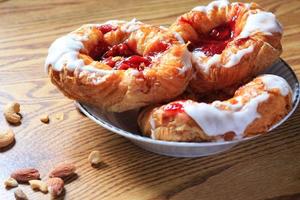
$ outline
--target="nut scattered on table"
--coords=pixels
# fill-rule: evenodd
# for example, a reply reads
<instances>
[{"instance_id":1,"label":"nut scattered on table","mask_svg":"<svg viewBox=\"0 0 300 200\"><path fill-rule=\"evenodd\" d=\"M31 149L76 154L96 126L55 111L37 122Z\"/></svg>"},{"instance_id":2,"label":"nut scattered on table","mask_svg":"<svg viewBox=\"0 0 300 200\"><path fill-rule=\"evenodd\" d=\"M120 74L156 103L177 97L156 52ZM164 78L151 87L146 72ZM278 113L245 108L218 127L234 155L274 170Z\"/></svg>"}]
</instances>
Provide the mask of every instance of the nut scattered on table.
<instances>
[{"instance_id":1,"label":"nut scattered on table","mask_svg":"<svg viewBox=\"0 0 300 200\"><path fill-rule=\"evenodd\" d=\"M44 123L49 123L49 115L47 114L43 114L45 115L40 116L40 121Z\"/></svg>"},{"instance_id":2,"label":"nut scattered on table","mask_svg":"<svg viewBox=\"0 0 300 200\"><path fill-rule=\"evenodd\" d=\"M14 193L15 199L18 200L28 200L28 198L26 194L20 189L16 189Z\"/></svg>"},{"instance_id":3,"label":"nut scattered on table","mask_svg":"<svg viewBox=\"0 0 300 200\"><path fill-rule=\"evenodd\" d=\"M70 163L61 163L57 165L50 171L49 176L49 177L54 178L52 177L57 177L61 178L69 176L75 173L76 168L74 164Z\"/></svg>"},{"instance_id":4,"label":"nut scattered on table","mask_svg":"<svg viewBox=\"0 0 300 200\"><path fill-rule=\"evenodd\" d=\"M17 187L18 186L18 182L13 178L9 177L11 178L8 178L8 179L4 181L4 184L6 188L10 188Z\"/></svg>"},{"instance_id":5,"label":"nut scattered on table","mask_svg":"<svg viewBox=\"0 0 300 200\"><path fill-rule=\"evenodd\" d=\"M96 151L92 151L89 155L88 159L91 165L95 165L99 164L102 160L101 161L101 156L100 151L94 150Z\"/></svg>"},{"instance_id":6,"label":"nut scattered on table","mask_svg":"<svg viewBox=\"0 0 300 200\"><path fill-rule=\"evenodd\" d=\"M19 114L20 110L20 104L16 102L11 102L13 103L8 103L4 108L4 115L6 119L9 123L16 124L20 123L21 121L21 115Z\"/></svg>"},{"instance_id":7,"label":"nut scattered on table","mask_svg":"<svg viewBox=\"0 0 300 200\"><path fill-rule=\"evenodd\" d=\"M8 146L14 141L15 137L15 135L12 129L7 129L6 131L2 132L0 132L0 148L3 148Z\"/></svg>"},{"instance_id":8,"label":"nut scattered on table","mask_svg":"<svg viewBox=\"0 0 300 200\"><path fill-rule=\"evenodd\" d=\"M49 178L46 183L47 183L49 192L50 192L51 196L55 197L59 196L62 192L64 188L64 182L61 178L55 177L53 178Z\"/></svg>"},{"instance_id":9,"label":"nut scattered on table","mask_svg":"<svg viewBox=\"0 0 300 200\"><path fill-rule=\"evenodd\" d=\"M47 193L48 191L48 187L46 183L40 180L30 180L29 183L32 189L34 190L38 190L44 193Z\"/></svg>"},{"instance_id":10,"label":"nut scattered on table","mask_svg":"<svg viewBox=\"0 0 300 200\"><path fill-rule=\"evenodd\" d=\"M36 180L40 178L40 174L38 170L33 168L25 168L23 169L19 169L14 171L11 175L11 177L18 181L19 182L27 182L31 180Z\"/></svg>"},{"instance_id":11,"label":"nut scattered on table","mask_svg":"<svg viewBox=\"0 0 300 200\"><path fill-rule=\"evenodd\" d=\"M55 118L60 121L64 119L64 113L57 113L56 115L55 113Z\"/></svg>"}]
</instances>

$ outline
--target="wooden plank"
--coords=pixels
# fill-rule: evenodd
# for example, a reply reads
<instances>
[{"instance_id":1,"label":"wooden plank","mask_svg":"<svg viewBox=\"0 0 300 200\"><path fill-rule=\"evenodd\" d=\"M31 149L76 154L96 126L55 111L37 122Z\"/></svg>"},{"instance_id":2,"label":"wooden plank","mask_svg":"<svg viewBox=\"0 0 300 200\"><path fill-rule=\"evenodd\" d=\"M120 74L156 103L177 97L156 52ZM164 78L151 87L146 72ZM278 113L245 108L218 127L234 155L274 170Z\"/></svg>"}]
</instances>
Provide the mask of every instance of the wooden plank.
<instances>
[{"instance_id":1,"label":"wooden plank","mask_svg":"<svg viewBox=\"0 0 300 200\"><path fill-rule=\"evenodd\" d=\"M71 31L85 23L103 22L110 19L126 19L137 18L145 22L160 25L167 25L173 22L177 16L200 4L205 4L209 1L183 0L150 0L146 1L130 0L100 1L69 0L63 1L58 0L8 1L0 1L0 111L7 102L15 100L21 103L23 116L22 125L13 128L16 133L16 143L8 150L0 152L0 184L4 181L14 169L25 167L34 167L40 169L42 176L46 176L48 170L58 162L67 161L74 162L78 168L78 176L67 181L65 199L128 199L132 200L169 199L243 199L247 200L264 199L272 200L289 199L300 199L300 111L296 112L291 119L271 134L238 145L228 152L203 158L181 159L161 156L144 151L122 138L96 125L77 111L72 101L64 97L49 81L43 67L49 45L55 38ZM277 15L285 30L283 40L284 51L282 56L300 76L300 2L296 0L285 1L275 0L256 1ZM103 157L104 164L97 169L91 167L86 159L92 150L99 150ZM31 199L49 199L49 195L31 191L28 185L21 186ZM13 199L13 191L0 186L0 199L7 200ZM50 125L42 124L39 120L39 116L45 113L50 114ZM64 120L60 121L55 118L55 114L64 112ZM7 124L1 113L0 118L0 126L6 128Z\"/></svg>"}]
</instances>

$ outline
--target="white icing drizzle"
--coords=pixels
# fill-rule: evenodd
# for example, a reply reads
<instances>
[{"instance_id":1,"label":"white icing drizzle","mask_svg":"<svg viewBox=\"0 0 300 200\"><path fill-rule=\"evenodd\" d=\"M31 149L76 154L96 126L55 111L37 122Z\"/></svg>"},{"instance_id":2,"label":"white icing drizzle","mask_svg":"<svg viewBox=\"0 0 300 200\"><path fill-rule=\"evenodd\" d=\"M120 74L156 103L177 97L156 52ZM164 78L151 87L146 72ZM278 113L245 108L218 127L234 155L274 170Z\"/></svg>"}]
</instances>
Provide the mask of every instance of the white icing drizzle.
<instances>
[{"instance_id":1,"label":"white icing drizzle","mask_svg":"<svg viewBox=\"0 0 300 200\"><path fill-rule=\"evenodd\" d=\"M149 136L153 139L157 139L155 137L155 131L154 131L156 127L155 128L155 123L153 118L151 114L150 116L150 119L149 119L151 130L150 128L151 134L151 136Z\"/></svg>"},{"instance_id":2,"label":"white icing drizzle","mask_svg":"<svg viewBox=\"0 0 300 200\"><path fill-rule=\"evenodd\" d=\"M292 93L292 89L291 88L284 78L283 78L279 76L268 74L267 74L260 76L260 77L264 84L266 89L267 90L269 91L273 89L279 89L280 92L282 96L286 96L290 93Z\"/></svg>"},{"instance_id":3,"label":"white icing drizzle","mask_svg":"<svg viewBox=\"0 0 300 200\"><path fill-rule=\"evenodd\" d=\"M50 47L48 51L48 55L45 63L46 71L48 71L48 67L51 65L53 70L57 71L61 71L65 65L67 66L70 71L74 71L75 68L84 66L84 64L83 60L79 59L78 60L78 56L79 50L83 48L83 46L82 42L85 38L76 34L72 33L69 34L55 40Z\"/></svg>"},{"instance_id":4,"label":"white icing drizzle","mask_svg":"<svg viewBox=\"0 0 300 200\"><path fill-rule=\"evenodd\" d=\"M88 79L90 83L91 82L95 85L99 84L105 81L107 76L101 77L103 76L97 76L97 73L94 72L82 71L79 74L79 78L86 77L87 81Z\"/></svg>"},{"instance_id":5,"label":"white icing drizzle","mask_svg":"<svg viewBox=\"0 0 300 200\"><path fill-rule=\"evenodd\" d=\"M252 47L254 46L250 46L244 49L238 50L236 54L231 54L230 58L229 56L229 61L226 63L224 67L229 68L239 63L243 56L252 52L254 48Z\"/></svg>"},{"instance_id":6,"label":"white icing drizzle","mask_svg":"<svg viewBox=\"0 0 300 200\"><path fill-rule=\"evenodd\" d=\"M275 15L269 12L261 11L257 11L257 13L250 13L247 19L242 31L239 36L241 38L246 38L255 33L260 32L266 35L272 35L272 33L280 33L284 32L280 24L276 19Z\"/></svg>"},{"instance_id":7,"label":"white icing drizzle","mask_svg":"<svg viewBox=\"0 0 300 200\"><path fill-rule=\"evenodd\" d=\"M223 8L229 5L230 4L229 1L225 0L221 0L217 1L214 1L210 3L206 6L198 6L192 9L192 11L204 12L206 13L210 12L216 7L220 9L221 8Z\"/></svg>"},{"instance_id":8,"label":"white icing drizzle","mask_svg":"<svg viewBox=\"0 0 300 200\"><path fill-rule=\"evenodd\" d=\"M83 60L78 58L79 51L85 47L82 42L87 40L90 33L88 27L98 27L104 24L87 24L80 27L85 29L84 35L80 35L75 31L70 33L55 40L51 45L48 51L48 55L46 59L45 66L46 72L48 72L48 67L51 66L53 70L57 71L61 71L65 65L69 71L73 71L78 68L83 68L84 64ZM111 20L104 23L105 24L109 24L117 26L117 25L121 25L121 30L128 32L135 31L143 23L134 19L129 22L122 21L116 20ZM85 70L95 71L100 70L91 66ZM103 71L108 71L107 69Z\"/></svg>"},{"instance_id":9,"label":"white icing drizzle","mask_svg":"<svg viewBox=\"0 0 300 200\"><path fill-rule=\"evenodd\" d=\"M135 18L130 21L122 25L121 29L122 31L130 33L131 32L138 30L143 23L139 21Z\"/></svg>"},{"instance_id":10,"label":"white icing drizzle","mask_svg":"<svg viewBox=\"0 0 300 200\"><path fill-rule=\"evenodd\" d=\"M155 128L155 123L153 119L152 115L151 115L149 120L151 128L153 131Z\"/></svg>"},{"instance_id":11,"label":"white icing drizzle","mask_svg":"<svg viewBox=\"0 0 300 200\"><path fill-rule=\"evenodd\" d=\"M209 73L209 70L212 65L216 65L218 67L224 67L229 68L239 63L243 56L252 52L254 48L253 47L253 46L246 47L248 48L238 50L236 53L231 53L229 57L227 58L229 59L227 63L224 65L221 64L221 54L216 54L212 56L206 56L204 53L204 52L198 50L192 52L192 58L193 62L197 64L197 68L198 66L201 70L202 71L207 74Z\"/></svg>"},{"instance_id":12,"label":"white icing drizzle","mask_svg":"<svg viewBox=\"0 0 300 200\"><path fill-rule=\"evenodd\" d=\"M249 36L258 32L261 32L266 35L272 35L272 33L282 33L282 28L280 24L277 20L276 17L273 13L264 11L256 10L257 13L250 13L247 19L243 29L239 37L244 38L249 37ZM214 1L210 3L206 6L198 6L192 9L192 11L204 12L205 13L211 12L214 8L218 8L220 9L225 7L229 5L230 3L226 0L221 0L219 1ZM250 9L251 5L251 4L247 3L243 3L246 9ZM233 6L237 4L236 2L231 4Z\"/></svg>"},{"instance_id":13,"label":"white icing drizzle","mask_svg":"<svg viewBox=\"0 0 300 200\"><path fill-rule=\"evenodd\" d=\"M268 91L275 89L279 89L282 96L285 96L292 92L291 88L284 78L274 75L269 74L265 74L258 77L263 83L265 87L263 92L246 103L242 103L243 96L236 97L235 99L238 103L232 104L227 101L215 101L211 104L192 102L194 101L187 101L183 104L185 112L198 124L207 135L212 136L222 135L228 132L234 132L238 138L242 136L248 126L256 119L260 117L260 115L257 111L258 105L268 99L269 95ZM226 106L229 110L223 110L219 108L222 106Z\"/></svg>"},{"instance_id":14,"label":"white icing drizzle","mask_svg":"<svg viewBox=\"0 0 300 200\"><path fill-rule=\"evenodd\" d=\"M181 68L177 68L179 72L179 74L184 75L186 72L187 71L191 69L192 67L191 57L191 53L186 49L183 55L182 61L183 65Z\"/></svg>"},{"instance_id":15,"label":"white icing drizzle","mask_svg":"<svg viewBox=\"0 0 300 200\"><path fill-rule=\"evenodd\" d=\"M105 80L106 82L107 77L114 73L114 71L112 70L108 70L98 69L91 65L88 65L83 68L77 68L76 70L80 71L79 72L79 78L82 78L83 76L87 76L87 79L91 80L94 85L96 85L104 82Z\"/></svg>"},{"instance_id":16,"label":"white icing drizzle","mask_svg":"<svg viewBox=\"0 0 300 200\"><path fill-rule=\"evenodd\" d=\"M233 110L229 111L221 110L215 106L223 102L215 102L211 104L201 103L197 103L190 101L184 102L184 109L187 114L198 124L207 135L212 136L222 135L228 132L234 132L238 137L242 136L248 125L256 119L260 117L260 115L257 111L257 108L260 103L265 101L268 99L269 95L266 91L252 99L246 104L238 104L233 107Z\"/></svg>"},{"instance_id":17,"label":"white icing drizzle","mask_svg":"<svg viewBox=\"0 0 300 200\"><path fill-rule=\"evenodd\" d=\"M162 25L160 25L159 28L163 30L168 31L168 28Z\"/></svg>"},{"instance_id":18,"label":"white icing drizzle","mask_svg":"<svg viewBox=\"0 0 300 200\"><path fill-rule=\"evenodd\" d=\"M81 71L94 72L98 74L103 76L106 75L115 73L115 71L113 70L108 70L95 68L93 65L87 65L83 68L82 68L77 69Z\"/></svg>"},{"instance_id":19,"label":"white icing drizzle","mask_svg":"<svg viewBox=\"0 0 300 200\"><path fill-rule=\"evenodd\" d=\"M175 32L172 32L174 36L180 43L185 44L185 42L179 33ZM159 26L159 28L165 31L169 31L169 29L167 27L163 26Z\"/></svg>"},{"instance_id":20,"label":"white icing drizzle","mask_svg":"<svg viewBox=\"0 0 300 200\"><path fill-rule=\"evenodd\" d=\"M141 74L141 71L139 71L135 69L128 69L126 72L130 73L132 76L137 76Z\"/></svg>"},{"instance_id":21,"label":"white icing drizzle","mask_svg":"<svg viewBox=\"0 0 300 200\"><path fill-rule=\"evenodd\" d=\"M109 75L107 75L102 77L98 76L93 78L92 81L94 85L99 85L97 84L104 83L105 82L108 76Z\"/></svg>"},{"instance_id":22,"label":"white icing drizzle","mask_svg":"<svg viewBox=\"0 0 300 200\"><path fill-rule=\"evenodd\" d=\"M251 8L251 4L249 3L248 3L234 2L230 4L233 6L237 6L235 5L239 6L242 5L243 6L247 9L250 9Z\"/></svg>"},{"instance_id":23,"label":"white icing drizzle","mask_svg":"<svg viewBox=\"0 0 300 200\"><path fill-rule=\"evenodd\" d=\"M215 64L217 64L218 67L221 60L221 56L220 54L216 54L212 56L208 57L201 51L193 51L192 54L192 61L197 64L197 68L198 66L203 72L208 74L209 72L210 67Z\"/></svg>"},{"instance_id":24,"label":"white icing drizzle","mask_svg":"<svg viewBox=\"0 0 300 200\"><path fill-rule=\"evenodd\" d=\"M117 25L128 23L126 21L122 20L109 20L107 21L103 24L108 24L114 26L119 26ZM99 24L100 27L102 24Z\"/></svg>"},{"instance_id":25,"label":"white icing drizzle","mask_svg":"<svg viewBox=\"0 0 300 200\"><path fill-rule=\"evenodd\" d=\"M179 33L175 32L173 32L173 34L178 41L182 44L185 44L185 41L184 40Z\"/></svg>"}]
</instances>

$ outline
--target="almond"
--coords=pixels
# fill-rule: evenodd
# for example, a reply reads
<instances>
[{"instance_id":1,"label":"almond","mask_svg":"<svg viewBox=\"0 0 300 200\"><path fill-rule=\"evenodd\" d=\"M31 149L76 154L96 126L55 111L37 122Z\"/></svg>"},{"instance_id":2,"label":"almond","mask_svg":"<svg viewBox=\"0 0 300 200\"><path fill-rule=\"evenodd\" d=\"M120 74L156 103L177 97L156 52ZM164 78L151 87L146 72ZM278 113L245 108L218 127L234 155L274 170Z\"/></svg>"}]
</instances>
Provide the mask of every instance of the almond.
<instances>
[{"instance_id":1,"label":"almond","mask_svg":"<svg viewBox=\"0 0 300 200\"><path fill-rule=\"evenodd\" d=\"M70 163L61 163L57 165L50 171L49 176L50 178L57 177L61 178L66 177L71 175L75 172L76 168L75 165L74 165Z\"/></svg>"},{"instance_id":2,"label":"almond","mask_svg":"<svg viewBox=\"0 0 300 200\"><path fill-rule=\"evenodd\" d=\"M6 188L18 187L16 186L18 186L18 182L13 178L8 178L8 179L4 181L4 184Z\"/></svg>"},{"instance_id":3,"label":"almond","mask_svg":"<svg viewBox=\"0 0 300 200\"><path fill-rule=\"evenodd\" d=\"M28 198L24 192L20 189L16 189L18 190L15 190L14 195L16 200L28 200Z\"/></svg>"},{"instance_id":4,"label":"almond","mask_svg":"<svg viewBox=\"0 0 300 200\"><path fill-rule=\"evenodd\" d=\"M40 176L39 171L33 168L23 168L25 169L20 169L16 170L11 174L11 178L13 178L19 182L28 182L30 180L35 180L40 178Z\"/></svg>"},{"instance_id":5,"label":"almond","mask_svg":"<svg viewBox=\"0 0 300 200\"><path fill-rule=\"evenodd\" d=\"M29 183L32 189L34 190L38 190L44 193L47 193L48 191L48 187L46 183L40 180L30 180Z\"/></svg>"},{"instance_id":6,"label":"almond","mask_svg":"<svg viewBox=\"0 0 300 200\"><path fill-rule=\"evenodd\" d=\"M48 189L51 195L55 197L59 196L62 192L64 188L64 181L60 178L54 177L56 178L49 178L46 183L47 183L48 187Z\"/></svg>"}]
</instances>

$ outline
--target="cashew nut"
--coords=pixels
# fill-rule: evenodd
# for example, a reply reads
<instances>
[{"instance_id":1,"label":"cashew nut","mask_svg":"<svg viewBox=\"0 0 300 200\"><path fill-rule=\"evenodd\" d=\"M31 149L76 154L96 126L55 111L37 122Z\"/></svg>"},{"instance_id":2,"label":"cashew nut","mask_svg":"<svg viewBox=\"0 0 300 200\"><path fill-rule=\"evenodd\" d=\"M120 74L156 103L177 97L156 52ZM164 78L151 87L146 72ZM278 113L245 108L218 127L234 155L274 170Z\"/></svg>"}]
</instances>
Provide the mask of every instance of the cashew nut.
<instances>
[{"instance_id":1,"label":"cashew nut","mask_svg":"<svg viewBox=\"0 0 300 200\"><path fill-rule=\"evenodd\" d=\"M93 151L89 154L88 159L91 165L96 165L100 163L101 161L102 163L101 155L100 151Z\"/></svg>"},{"instance_id":2,"label":"cashew nut","mask_svg":"<svg viewBox=\"0 0 300 200\"><path fill-rule=\"evenodd\" d=\"M30 180L29 183L32 189L35 190L39 190L44 193L47 193L48 191L48 187L46 183L40 180Z\"/></svg>"},{"instance_id":3,"label":"cashew nut","mask_svg":"<svg viewBox=\"0 0 300 200\"><path fill-rule=\"evenodd\" d=\"M21 121L21 117L18 113L20 112L20 104L15 102L14 102L7 104L4 109L4 115L6 119L9 123L16 124L20 122Z\"/></svg>"},{"instance_id":4,"label":"cashew nut","mask_svg":"<svg viewBox=\"0 0 300 200\"><path fill-rule=\"evenodd\" d=\"M6 180L5 180L4 184L6 188L10 188L17 187L18 186L18 182L14 179L10 177L11 178L9 178Z\"/></svg>"},{"instance_id":5,"label":"cashew nut","mask_svg":"<svg viewBox=\"0 0 300 200\"><path fill-rule=\"evenodd\" d=\"M5 147L9 145L14 141L15 135L12 129L8 129L7 131L1 133L0 131L0 148L1 148Z\"/></svg>"}]
</instances>

